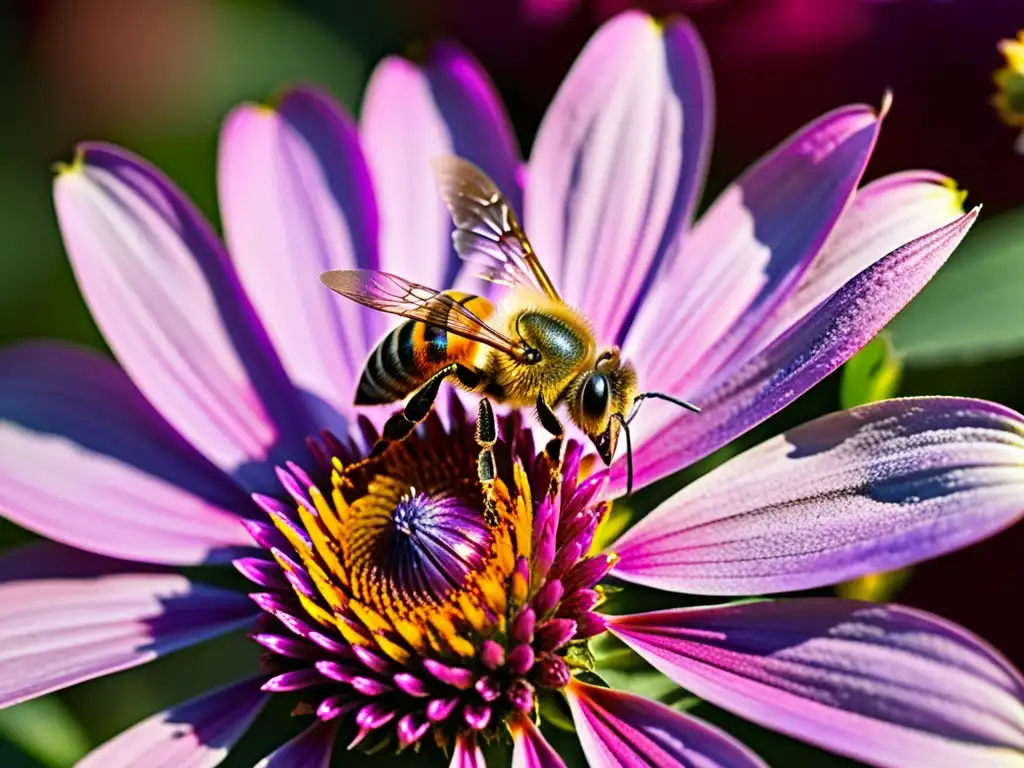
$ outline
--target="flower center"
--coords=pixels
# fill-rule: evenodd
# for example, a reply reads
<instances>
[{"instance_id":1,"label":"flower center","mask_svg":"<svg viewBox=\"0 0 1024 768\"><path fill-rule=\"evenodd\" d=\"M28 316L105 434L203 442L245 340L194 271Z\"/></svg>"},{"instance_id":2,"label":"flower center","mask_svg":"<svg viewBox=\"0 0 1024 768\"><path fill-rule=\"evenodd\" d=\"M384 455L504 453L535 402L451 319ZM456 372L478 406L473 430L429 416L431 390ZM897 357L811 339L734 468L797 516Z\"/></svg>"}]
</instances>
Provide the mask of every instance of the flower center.
<instances>
[{"instance_id":1,"label":"flower center","mask_svg":"<svg viewBox=\"0 0 1024 768\"><path fill-rule=\"evenodd\" d=\"M267 590L252 597L269 614L253 637L272 652L264 657L268 691L301 691L303 700L323 721L354 713L354 745L372 750L395 738L400 749L416 743L429 731L442 746L464 731L502 733L499 726L507 717L536 708L536 688L564 688L576 668L586 667L586 640L604 630L604 620L592 610L603 595L596 584L612 566L613 556L587 554L606 505L598 501L604 475L576 484L580 447L569 446L564 482L545 454L534 455L532 437L513 416L503 424L504 439L491 448L478 446L471 423L456 408L449 431L432 415L420 431L375 457L363 458L331 437L313 451L324 468L319 483L293 464L278 474L294 505L256 495L274 527L250 520L246 528L275 561L244 557L235 566ZM497 476L479 477L480 451L492 451Z\"/></svg>"},{"instance_id":2,"label":"flower center","mask_svg":"<svg viewBox=\"0 0 1024 768\"><path fill-rule=\"evenodd\" d=\"M430 497L410 487L409 492L401 497L391 513L391 535L385 539L380 558L396 588L419 598L445 594L464 585L469 574L482 568L494 539L482 520L482 515L460 499L452 497Z\"/></svg>"}]
</instances>

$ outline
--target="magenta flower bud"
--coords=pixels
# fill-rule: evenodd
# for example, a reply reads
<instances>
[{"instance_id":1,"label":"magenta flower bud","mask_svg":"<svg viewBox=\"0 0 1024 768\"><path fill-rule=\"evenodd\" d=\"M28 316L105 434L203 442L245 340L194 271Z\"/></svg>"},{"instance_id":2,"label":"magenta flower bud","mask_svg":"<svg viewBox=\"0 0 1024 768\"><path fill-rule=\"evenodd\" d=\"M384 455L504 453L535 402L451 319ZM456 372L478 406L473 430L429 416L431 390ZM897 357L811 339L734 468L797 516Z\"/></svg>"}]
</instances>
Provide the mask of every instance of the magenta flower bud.
<instances>
[{"instance_id":1,"label":"magenta flower bud","mask_svg":"<svg viewBox=\"0 0 1024 768\"><path fill-rule=\"evenodd\" d=\"M512 622L509 634L510 640L515 643L528 643L532 642L536 623L536 614L532 608L526 606Z\"/></svg>"},{"instance_id":2,"label":"magenta flower bud","mask_svg":"<svg viewBox=\"0 0 1024 768\"><path fill-rule=\"evenodd\" d=\"M275 561L254 557L246 557L233 560L232 565L245 577L261 587L280 590L284 588L286 583L279 565Z\"/></svg>"},{"instance_id":3,"label":"magenta flower bud","mask_svg":"<svg viewBox=\"0 0 1024 768\"><path fill-rule=\"evenodd\" d=\"M385 675L390 672L392 665L389 661L380 655L373 652L363 646L356 645L351 647L357 659L369 669L379 674Z\"/></svg>"},{"instance_id":4,"label":"magenta flower bud","mask_svg":"<svg viewBox=\"0 0 1024 768\"><path fill-rule=\"evenodd\" d=\"M404 749L413 744L419 741L430 727L432 723L428 720L419 718L411 713L402 717L399 721L396 729L397 731L400 749Z\"/></svg>"},{"instance_id":5,"label":"magenta flower bud","mask_svg":"<svg viewBox=\"0 0 1024 768\"><path fill-rule=\"evenodd\" d=\"M595 514L594 504L608 484L608 475L604 471L586 479L575 489L563 512L562 520L575 519L581 512L596 522L600 520ZM563 545L574 534L567 531L563 537L563 530L559 530L559 546ZM564 525L562 529L570 527Z\"/></svg>"},{"instance_id":6,"label":"magenta flower bud","mask_svg":"<svg viewBox=\"0 0 1024 768\"><path fill-rule=\"evenodd\" d=\"M322 655L316 647L302 641L292 638L274 634L263 633L249 635L254 640L269 650L280 655L297 659L314 659Z\"/></svg>"},{"instance_id":7,"label":"magenta flower bud","mask_svg":"<svg viewBox=\"0 0 1024 768\"><path fill-rule=\"evenodd\" d=\"M576 564L563 578L566 590L571 592L580 589L591 588L599 582L611 569L615 562L615 556L610 554L601 554Z\"/></svg>"},{"instance_id":8,"label":"magenta flower bud","mask_svg":"<svg viewBox=\"0 0 1024 768\"><path fill-rule=\"evenodd\" d=\"M276 615L281 612L288 611L292 606L285 602L280 596L273 593L250 593L249 596L252 601L263 610Z\"/></svg>"},{"instance_id":9,"label":"magenta flower bud","mask_svg":"<svg viewBox=\"0 0 1024 768\"><path fill-rule=\"evenodd\" d=\"M319 595L314 585L304 570L298 568L294 569L285 569L284 574L286 579L294 590L315 602L319 600Z\"/></svg>"},{"instance_id":10,"label":"magenta flower bud","mask_svg":"<svg viewBox=\"0 0 1024 768\"><path fill-rule=\"evenodd\" d=\"M269 551L272 548L285 545L286 543L283 537L273 526L253 520L243 519L241 523L257 545Z\"/></svg>"},{"instance_id":11,"label":"magenta flower bud","mask_svg":"<svg viewBox=\"0 0 1024 768\"><path fill-rule=\"evenodd\" d=\"M322 660L315 663L315 667L324 676L333 680L344 683L350 683L358 674L358 669L330 660Z\"/></svg>"},{"instance_id":12,"label":"magenta flower bud","mask_svg":"<svg viewBox=\"0 0 1024 768\"><path fill-rule=\"evenodd\" d=\"M402 672L394 675L392 679L397 687L411 696L418 698L427 697L428 691L423 681L410 673Z\"/></svg>"},{"instance_id":13,"label":"magenta flower bud","mask_svg":"<svg viewBox=\"0 0 1024 768\"><path fill-rule=\"evenodd\" d=\"M564 661L554 654L546 653L539 658L538 663L537 681L540 685L550 688L561 688L568 684L570 677L570 670Z\"/></svg>"},{"instance_id":14,"label":"magenta flower bud","mask_svg":"<svg viewBox=\"0 0 1024 768\"><path fill-rule=\"evenodd\" d=\"M369 697L377 697L394 690L393 687L377 679L361 676L356 676L351 679L350 683L357 692Z\"/></svg>"},{"instance_id":15,"label":"magenta flower bud","mask_svg":"<svg viewBox=\"0 0 1024 768\"><path fill-rule=\"evenodd\" d=\"M561 617L575 618L577 614L588 611L594 607L600 600L600 595L596 590L590 589L582 589L574 592L563 599L558 608L557 615Z\"/></svg>"},{"instance_id":16,"label":"magenta flower bud","mask_svg":"<svg viewBox=\"0 0 1024 768\"><path fill-rule=\"evenodd\" d=\"M266 681L262 686L262 690L270 692L282 692L298 690L323 683L324 679L315 668L305 668L280 674Z\"/></svg>"},{"instance_id":17,"label":"magenta flower bud","mask_svg":"<svg viewBox=\"0 0 1024 768\"><path fill-rule=\"evenodd\" d=\"M546 618L558 605L564 593L564 588L560 580L554 579L546 582L536 595L532 603L532 606L538 618Z\"/></svg>"},{"instance_id":18,"label":"magenta flower bud","mask_svg":"<svg viewBox=\"0 0 1024 768\"><path fill-rule=\"evenodd\" d=\"M483 730L490 722L492 714L491 708L486 705L473 705L467 704L463 710L463 718L466 724L471 728L475 730Z\"/></svg>"},{"instance_id":19,"label":"magenta flower bud","mask_svg":"<svg viewBox=\"0 0 1024 768\"><path fill-rule=\"evenodd\" d=\"M577 639L586 639L600 634L606 630L607 626L607 622L605 618L599 614L588 611L577 616L576 620L577 626L576 635Z\"/></svg>"},{"instance_id":20,"label":"magenta flower bud","mask_svg":"<svg viewBox=\"0 0 1024 768\"><path fill-rule=\"evenodd\" d=\"M506 655L505 648L493 640L487 639L481 645L480 655L481 663L488 669L495 670L499 668L505 663Z\"/></svg>"},{"instance_id":21,"label":"magenta flower bud","mask_svg":"<svg viewBox=\"0 0 1024 768\"><path fill-rule=\"evenodd\" d=\"M348 659L354 659L355 657L351 647L347 644L342 643L318 631L313 630L308 635L308 639L320 647L335 655Z\"/></svg>"},{"instance_id":22,"label":"magenta flower bud","mask_svg":"<svg viewBox=\"0 0 1024 768\"><path fill-rule=\"evenodd\" d=\"M361 729L372 730L382 727L392 720L396 715L395 711L375 702L372 702L362 707L357 714L356 719L356 723Z\"/></svg>"},{"instance_id":23,"label":"magenta flower bud","mask_svg":"<svg viewBox=\"0 0 1024 768\"><path fill-rule=\"evenodd\" d=\"M501 687L499 681L491 676L485 676L478 679L474 685L474 687L484 701L489 703L495 701L501 694Z\"/></svg>"},{"instance_id":24,"label":"magenta flower bud","mask_svg":"<svg viewBox=\"0 0 1024 768\"><path fill-rule=\"evenodd\" d=\"M567 545L559 550L549 572L549 578L561 578L567 590L570 589L565 576L570 570L580 559L584 553L583 547L579 541L570 541Z\"/></svg>"},{"instance_id":25,"label":"magenta flower bud","mask_svg":"<svg viewBox=\"0 0 1024 768\"><path fill-rule=\"evenodd\" d=\"M353 698L348 694L341 694L325 698L317 708L316 715L321 721L328 721L354 710L360 707L361 701L357 698Z\"/></svg>"},{"instance_id":26,"label":"magenta flower bud","mask_svg":"<svg viewBox=\"0 0 1024 768\"><path fill-rule=\"evenodd\" d=\"M577 629L577 623L570 619L553 619L544 623L537 629L535 641L539 650L554 651L568 643L575 636Z\"/></svg>"},{"instance_id":27,"label":"magenta flower bud","mask_svg":"<svg viewBox=\"0 0 1024 768\"><path fill-rule=\"evenodd\" d=\"M428 703L425 710L428 718L431 722L442 722L450 716L458 704L460 699L454 697L447 699L432 699Z\"/></svg>"},{"instance_id":28,"label":"magenta flower bud","mask_svg":"<svg viewBox=\"0 0 1024 768\"><path fill-rule=\"evenodd\" d=\"M434 677L441 682L461 690L469 689L473 683L473 673L469 670L464 668L448 666L433 659L426 659L424 662L424 668Z\"/></svg>"},{"instance_id":29,"label":"magenta flower bud","mask_svg":"<svg viewBox=\"0 0 1024 768\"><path fill-rule=\"evenodd\" d=\"M535 653L531 645L523 644L514 647L508 654L507 666L512 673L518 675L524 675L533 667L535 659Z\"/></svg>"},{"instance_id":30,"label":"magenta flower bud","mask_svg":"<svg viewBox=\"0 0 1024 768\"><path fill-rule=\"evenodd\" d=\"M530 712L533 708L535 697L535 692L533 686L525 680L518 679L511 686L508 693L508 698L513 707L522 712Z\"/></svg>"}]
</instances>

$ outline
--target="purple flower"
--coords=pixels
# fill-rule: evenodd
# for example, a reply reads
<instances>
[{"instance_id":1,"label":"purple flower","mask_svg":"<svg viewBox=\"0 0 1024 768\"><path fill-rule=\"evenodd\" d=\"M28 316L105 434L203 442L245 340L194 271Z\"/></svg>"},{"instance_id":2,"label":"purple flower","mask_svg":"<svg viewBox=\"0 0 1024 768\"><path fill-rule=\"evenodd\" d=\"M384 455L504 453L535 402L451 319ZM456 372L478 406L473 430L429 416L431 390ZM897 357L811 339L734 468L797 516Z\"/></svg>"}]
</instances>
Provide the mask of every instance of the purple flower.
<instances>
[{"instance_id":1,"label":"purple flower","mask_svg":"<svg viewBox=\"0 0 1024 768\"><path fill-rule=\"evenodd\" d=\"M711 80L702 46L685 20L661 26L634 12L613 19L588 43L546 116L524 174L503 110L473 60L453 45L439 46L423 66L388 58L372 77L359 129L322 93L293 90L272 107L241 106L224 126L220 158L221 210L230 253L169 179L113 146L86 144L55 182L59 224L84 295L122 368L94 353L55 344L27 344L4 351L0 368L0 508L8 518L53 540L0 558L0 706L123 669L242 626L266 651L253 676L153 716L92 752L83 766L215 765L271 696L290 696L311 725L260 765L323 765L338 738L358 749L447 745L454 765L482 766L485 740L511 732L516 766L561 765L535 724L540 693L564 694L587 758L593 765L762 765L756 756L723 732L653 701L593 684L589 639L612 634L666 675L708 701L828 749L881 765L1016 765L1024 748L1024 680L1006 659L966 631L918 610L835 599L776 600L628 615L605 614L606 576L684 594L742 596L804 590L921 561L982 539L1018 520L1024 507L1024 417L995 404L952 397L889 401L821 418L740 455L671 497L603 552L591 551L595 533L625 481L624 460L588 476L579 444L571 441L561 468L545 457L522 413L502 416L493 480L480 480L474 420L454 397L412 437L367 460L377 423L351 406L361 366L387 319L332 296L315 278L327 268L379 267L430 285L469 284L451 250L447 215L427 169L434 155L455 152L481 165L509 195L557 285L638 368L641 382L701 404L700 417L651 403L640 416L634 441L637 486L647 485L699 460L782 408L842 364L888 322L944 262L975 219L949 181L925 171L892 175L857 189L884 116L863 105L841 108L808 125L749 170L692 225L712 133ZM169 567L230 562L257 587L250 596L189 581Z\"/></svg>"}]
</instances>

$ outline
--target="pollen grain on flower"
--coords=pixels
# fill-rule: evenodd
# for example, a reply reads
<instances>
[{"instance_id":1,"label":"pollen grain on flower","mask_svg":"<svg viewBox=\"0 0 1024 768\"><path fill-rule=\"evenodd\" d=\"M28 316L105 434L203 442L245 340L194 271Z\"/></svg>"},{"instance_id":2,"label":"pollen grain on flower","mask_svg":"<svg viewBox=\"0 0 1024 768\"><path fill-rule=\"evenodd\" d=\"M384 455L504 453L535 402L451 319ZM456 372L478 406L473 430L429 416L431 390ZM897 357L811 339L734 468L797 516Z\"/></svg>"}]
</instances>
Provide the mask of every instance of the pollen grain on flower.
<instances>
[{"instance_id":1,"label":"pollen grain on flower","mask_svg":"<svg viewBox=\"0 0 1024 768\"><path fill-rule=\"evenodd\" d=\"M588 657L585 641L605 631L605 620L593 611L603 596L596 584L614 565L614 555L587 555L607 505L597 499L605 480L603 473L578 482L580 446L569 444L564 477L543 452L535 456L532 437L517 413L501 423L503 437L493 448L498 475L487 482L478 477L479 443L464 410L454 405L449 428L434 413L418 434L369 459L328 434L313 447L321 468L315 479L293 464L278 472L288 503L265 496L255 496L274 524L247 523L254 540L271 553L278 567L253 557L235 561L239 571L266 590L251 596L267 612L252 637L264 647L265 691L299 692L299 711L313 711L326 722L352 712L358 730L350 746L371 750L391 741L402 749L419 743L429 733L446 749L459 737L492 736L505 724L536 709L538 688L563 689Z\"/></svg>"}]
</instances>

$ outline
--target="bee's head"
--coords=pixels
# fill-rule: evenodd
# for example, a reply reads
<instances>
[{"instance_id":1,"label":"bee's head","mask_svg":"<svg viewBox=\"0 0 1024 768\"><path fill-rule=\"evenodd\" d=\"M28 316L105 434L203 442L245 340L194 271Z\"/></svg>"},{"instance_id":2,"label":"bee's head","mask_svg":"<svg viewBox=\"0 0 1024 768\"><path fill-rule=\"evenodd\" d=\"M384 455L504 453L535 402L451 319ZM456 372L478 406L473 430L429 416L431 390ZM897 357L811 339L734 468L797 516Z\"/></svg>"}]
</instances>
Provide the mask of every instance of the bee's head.
<instances>
[{"instance_id":1,"label":"bee's head","mask_svg":"<svg viewBox=\"0 0 1024 768\"><path fill-rule=\"evenodd\" d=\"M574 421L591 439L599 455L606 465L610 464L615 452L620 431L636 395L636 372L632 365L621 361L618 347L608 347L599 353L593 369L583 373L571 384L567 399L567 404Z\"/></svg>"}]
</instances>

